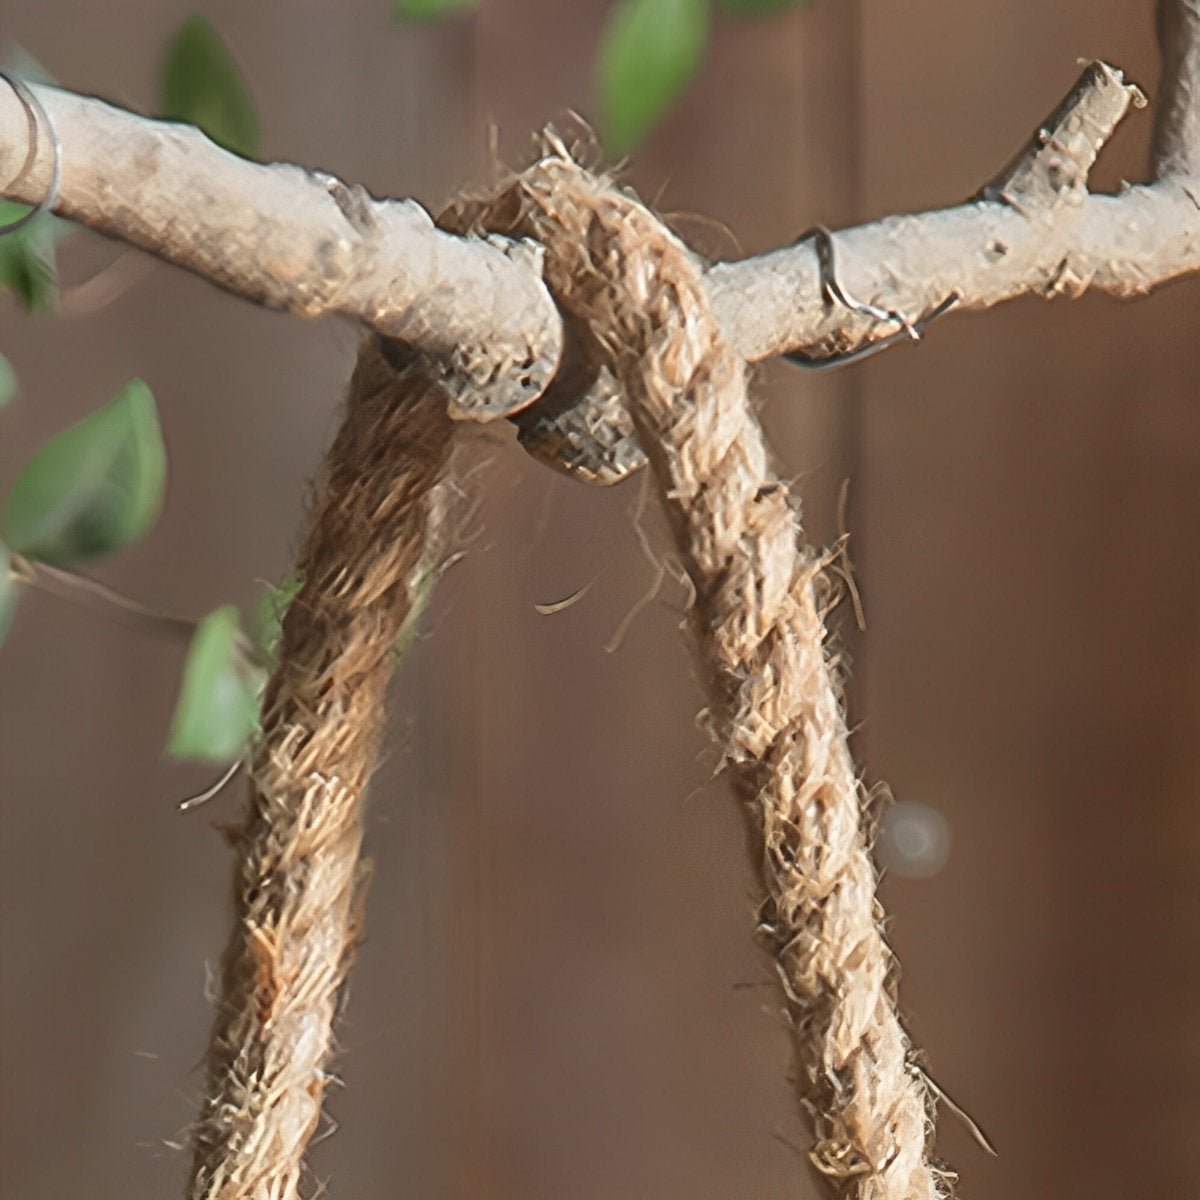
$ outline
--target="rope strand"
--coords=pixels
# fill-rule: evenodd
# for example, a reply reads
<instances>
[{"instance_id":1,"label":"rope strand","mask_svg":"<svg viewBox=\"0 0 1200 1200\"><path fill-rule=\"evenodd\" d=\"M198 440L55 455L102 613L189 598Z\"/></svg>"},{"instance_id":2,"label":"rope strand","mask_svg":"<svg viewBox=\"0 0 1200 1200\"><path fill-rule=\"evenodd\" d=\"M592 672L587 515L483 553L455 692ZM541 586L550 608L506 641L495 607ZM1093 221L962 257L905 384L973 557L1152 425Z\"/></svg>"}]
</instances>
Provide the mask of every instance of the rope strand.
<instances>
[{"instance_id":1,"label":"rope strand","mask_svg":"<svg viewBox=\"0 0 1200 1200\"><path fill-rule=\"evenodd\" d=\"M293 1200L299 1193L303 1153L318 1124L338 998L360 930L365 866L359 860L364 792L377 758L386 689L397 639L414 603L414 589L431 561L443 504L439 486L452 445L444 398L416 364L398 371L386 360L379 340L365 342L350 385L347 413L326 461L325 480L297 566L305 583L284 617L279 662L266 690L261 735L252 755L249 814L236 844L235 925L223 959L221 994L208 1055L209 1094L194 1133L190 1200Z\"/></svg>"},{"instance_id":2,"label":"rope strand","mask_svg":"<svg viewBox=\"0 0 1200 1200\"><path fill-rule=\"evenodd\" d=\"M643 206L556 150L518 179L497 200L460 204L457 221L536 238L546 247L546 278L561 306L585 329L620 381L696 596L690 621L714 703L710 717L750 819L766 894L759 927L773 953L795 1031L801 1103L812 1115L817 1139L810 1160L846 1200L931 1200L951 1194L954 1176L931 1159L934 1106L919 1073L910 1068L912 1048L898 1018L893 991L895 960L883 936L858 782L849 750L839 682L825 650L824 613L831 591L820 556L802 546L798 514L785 485L770 471L760 429L748 403L744 363L724 342L713 320L693 257Z\"/></svg>"}]
</instances>

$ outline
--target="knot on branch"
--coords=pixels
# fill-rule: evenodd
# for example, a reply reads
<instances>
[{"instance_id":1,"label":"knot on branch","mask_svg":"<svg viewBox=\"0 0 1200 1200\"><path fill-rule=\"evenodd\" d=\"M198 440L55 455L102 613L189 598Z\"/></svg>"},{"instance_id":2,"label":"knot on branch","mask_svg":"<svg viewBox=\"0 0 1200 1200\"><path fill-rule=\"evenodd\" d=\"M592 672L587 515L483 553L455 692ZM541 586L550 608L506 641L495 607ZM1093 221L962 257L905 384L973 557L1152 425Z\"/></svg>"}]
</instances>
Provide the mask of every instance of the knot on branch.
<instances>
[{"instance_id":1,"label":"knot on branch","mask_svg":"<svg viewBox=\"0 0 1200 1200\"><path fill-rule=\"evenodd\" d=\"M746 364L717 326L695 258L637 199L581 168L554 142L544 158L489 199L459 202L446 218L465 229L531 240L544 249L545 280L570 326L575 368L585 380L606 377L650 463L678 550L696 590L691 622L712 702L711 718L750 820L766 896L759 925L772 950L795 1034L801 1102L816 1126L812 1163L845 1200L936 1200L949 1194L951 1176L931 1158L932 1102L894 1007L894 961L880 930L875 881L836 673L824 647L828 584L823 556L801 545L797 512L785 485L773 472L746 392ZM319 1121L338 995L359 930L361 813L364 791L377 759L383 697L395 646L430 576L451 427L436 367L399 344L375 338L364 345L298 569L305 581L284 620L280 661L267 689L261 737L252 757L250 812L238 845L235 928L223 962L222 997L209 1054L210 1092L194 1135L193 1200L295 1200L304 1151Z\"/></svg>"}]
</instances>

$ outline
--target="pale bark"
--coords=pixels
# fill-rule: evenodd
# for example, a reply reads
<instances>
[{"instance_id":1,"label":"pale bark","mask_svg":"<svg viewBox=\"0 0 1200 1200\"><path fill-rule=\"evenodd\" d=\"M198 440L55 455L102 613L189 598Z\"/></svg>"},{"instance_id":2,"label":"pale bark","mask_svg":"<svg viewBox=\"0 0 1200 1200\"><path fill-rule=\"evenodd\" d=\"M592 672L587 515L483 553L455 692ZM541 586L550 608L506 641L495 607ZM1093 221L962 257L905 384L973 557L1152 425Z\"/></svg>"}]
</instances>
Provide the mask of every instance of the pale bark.
<instances>
[{"instance_id":1,"label":"pale bark","mask_svg":"<svg viewBox=\"0 0 1200 1200\"><path fill-rule=\"evenodd\" d=\"M544 390L558 362L562 322L540 278L540 250L525 243L458 238L437 229L428 213L413 200L378 199L331 176L284 163L258 165L223 151L192 126L141 118L100 101L41 85L29 84L62 147L62 179L54 211L93 229L136 246L253 302L307 316L342 314L445 360L465 390L496 392L495 404L506 412L524 406ZM14 89L0 83L0 196L27 203L40 201L49 183L53 156L50 131L39 121L37 146L30 148L30 118Z\"/></svg>"},{"instance_id":2,"label":"pale bark","mask_svg":"<svg viewBox=\"0 0 1200 1200\"><path fill-rule=\"evenodd\" d=\"M62 182L56 212L184 267L253 302L306 315L341 313L442 360L454 395L481 397L455 414L485 418L522 408L549 384L561 351L561 321L540 279L538 248L519 243L451 236L412 200L377 200L337 179L288 164L259 165L237 159L187 127L134 116L97 100L37 85L34 89L63 148ZM848 293L915 319L954 292L962 309L982 309L1023 294L1076 295L1090 288L1129 298L1200 267L1200 15L1196 0L1161 0L1160 25L1164 40L1164 95L1158 100L1154 181L1111 196L1087 193L1086 172L1133 97L1117 72L1094 64L1012 170L968 204L923 213L893 216L837 233L838 278ZM743 357L754 361L798 349L821 354L847 349L891 332L887 325L826 301L812 243L802 243L745 260L712 264L704 279L721 330ZM35 203L49 183L50 132L42 125L36 147L30 147L30 118L12 89L0 88L0 196Z\"/></svg>"}]
</instances>

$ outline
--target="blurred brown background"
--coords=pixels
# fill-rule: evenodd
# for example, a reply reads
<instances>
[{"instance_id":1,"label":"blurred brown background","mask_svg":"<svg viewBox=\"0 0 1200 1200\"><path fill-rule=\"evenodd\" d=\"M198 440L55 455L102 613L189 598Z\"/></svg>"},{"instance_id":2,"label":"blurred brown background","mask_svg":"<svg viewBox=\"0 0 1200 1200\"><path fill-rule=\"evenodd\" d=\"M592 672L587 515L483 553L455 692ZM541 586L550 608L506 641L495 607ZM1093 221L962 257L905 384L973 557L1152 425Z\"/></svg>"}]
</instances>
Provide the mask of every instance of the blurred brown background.
<instances>
[{"instance_id":1,"label":"blurred brown background","mask_svg":"<svg viewBox=\"0 0 1200 1200\"><path fill-rule=\"evenodd\" d=\"M828 377L764 368L765 419L785 470L801 479L813 538L829 540L843 479L869 630L854 642L856 744L868 776L945 814L955 839L947 868L930 880L885 882L908 1019L938 1081L984 1125L1002 1156L988 1159L948 1114L939 1143L975 1200L1043 1195L1163 1199L1195 1194L1200 1103L1200 822L1198 811L1200 448L1198 281L1138 302L1022 303L941 323L922 344ZM538 468L498 429L477 439L485 528L441 589L428 632L394 693L394 738L368 816L375 875L330 1111L341 1127L311 1159L335 1198L815 1198L785 1073L790 1052L751 932L755 892L735 811L692 718L700 704L669 588L611 656L602 647L653 577L629 517L640 490L589 491ZM212 825L238 810L240 789L187 816L173 806L213 773L161 760L182 653L47 598L29 597L0 659L3 945L0 1192L22 1200L180 1196L186 1156L171 1148L194 1111L209 1017L204 974L225 940L230 858ZM1073 82L1081 57L1106 56L1153 92L1157 75L1151 0L817 1L812 8L750 23L721 20L702 77L634 163L631 181L665 211L700 214L685 226L705 250L728 255L776 246L818 221L836 226L967 197L1002 164ZM351 328L266 314L162 266L101 311L38 321L0 310L0 347L15 363L24 391L0 419L0 486L34 447L140 373L157 393L173 463L167 509L152 538L95 573L147 602L197 615L283 575L357 340ZM523 160L531 132L571 107L590 113L590 68L605 0L485 0L479 17L419 32L392 24L385 0L211 2L200 5L237 52L258 97L266 157L295 160L434 205L484 171L489 120L509 161ZM66 86L153 111L162 49L191 6L172 0L2 2L0 33L30 50ZM1135 113L1103 161L1101 184L1142 177L1149 118ZM119 251L86 234L64 250L66 282L84 279ZM532 608L595 580L584 600L550 618Z\"/></svg>"}]
</instances>

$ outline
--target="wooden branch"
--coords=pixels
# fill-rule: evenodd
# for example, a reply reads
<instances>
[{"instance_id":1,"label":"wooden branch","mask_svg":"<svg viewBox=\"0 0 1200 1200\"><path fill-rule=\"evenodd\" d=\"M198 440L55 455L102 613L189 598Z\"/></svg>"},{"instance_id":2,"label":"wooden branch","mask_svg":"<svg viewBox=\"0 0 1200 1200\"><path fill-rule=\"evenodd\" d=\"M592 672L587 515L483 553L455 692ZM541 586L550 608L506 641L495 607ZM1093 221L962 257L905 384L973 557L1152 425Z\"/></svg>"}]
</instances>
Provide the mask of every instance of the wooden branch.
<instances>
[{"instance_id":1,"label":"wooden branch","mask_svg":"<svg viewBox=\"0 0 1200 1200\"><path fill-rule=\"evenodd\" d=\"M708 300L725 337L744 358L755 360L804 346L806 358L843 354L886 338L956 299L960 307L983 308L1023 293L1078 294L1091 285L1131 295L1200 263L1200 217L1182 180L1157 184L1142 196L1089 197L1086 179L1097 155L1131 104L1145 104L1143 95L1106 64L1094 62L1017 157L971 204L948 210L891 218L838 234L836 262L822 264L821 243L807 237L787 249L741 262L712 265L705 279ZM581 394L560 377L548 399L517 418L522 445L535 457L589 483L615 485L645 465L645 457L614 383L602 374Z\"/></svg>"},{"instance_id":2,"label":"wooden branch","mask_svg":"<svg viewBox=\"0 0 1200 1200\"><path fill-rule=\"evenodd\" d=\"M94 99L34 85L64 149L59 213L160 256L252 301L305 315L344 313L445 362L453 415L485 419L519 410L540 394L553 375L561 347L561 321L540 279L540 250L526 243L455 237L439 230L415 201L378 200L331 177L287 164L258 165L228 155L190 127L138 118ZM1101 147L1138 93L1113 68L1094 63L1012 166L970 203L947 209L890 217L837 234L837 278L849 293L913 319L956 292L962 309L982 309L1023 294L1077 295L1090 287L1128 298L1200 267L1200 0L1161 0L1166 67L1157 141L1158 180L1112 196L1088 195L1085 177ZM712 265L704 279L722 330L743 357L755 361L798 348L819 354L847 350L892 331L886 324L825 301L815 248L800 244L746 260ZM12 90L0 87L0 195L29 203L40 199L49 175L50 141L43 123L31 149L29 116Z\"/></svg>"},{"instance_id":3,"label":"wooden branch","mask_svg":"<svg viewBox=\"0 0 1200 1200\"><path fill-rule=\"evenodd\" d=\"M377 200L331 176L287 164L259 165L223 151L192 126L143 119L98 100L30 83L62 147L62 177L56 213L130 243L256 303L310 317L332 313L354 317L387 336L405 341L447 361L450 382L457 382L480 416L517 410L538 397L555 371L561 348L561 320L540 278L540 249L526 242L465 240L439 231L426 211L412 200ZM44 121L39 121L37 146L30 148L30 116L12 88L0 82L0 196L31 204L42 199L50 179L52 141Z\"/></svg>"},{"instance_id":4,"label":"wooden branch","mask_svg":"<svg viewBox=\"0 0 1200 1200\"><path fill-rule=\"evenodd\" d=\"M1140 91L1125 84L1119 70L1094 62L1017 158L972 202L953 208L890 217L836 234L838 280L848 292L877 306L916 318L956 292L961 309L982 309L1023 294L1076 295L1091 287L1129 297L1187 271L1200 269L1200 211L1189 198L1183 180L1132 189L1118 197L1090 196L1085 181L1098 153L1131 105L1145 103ZM795 346L839 353L892 331L872 318L825 302L816 247L803 243L739 262L714 264L707 274L711 303L725 333L749 360L763 359Z\"/></svg>"},{"instance_id":5,"label":"wooden branch","mask_svg":"<svg viewBox=\"0 0 1200 1200\"><path fill-rule=\"evenodd\" d=\"M985 202L914 216L897 216L837 234L839 277L850 292L915 317L957 291L962 309L984 309L1025 294L1078 296L1090 288L1124 298L1135 298L1170 280L1200 270L1200 180L1174 179L1128 189L1119 196L1090 196L1070 219L1048 229L1016 210ZM741 262L715 265L708 274L714 307L723 328L749 360L763 359L795 345L832 351L850 349L880 332L876 323L844 309L829 309L820 299L818 263L812 249L797 247Z\"/></svg>"}]
</instances>

